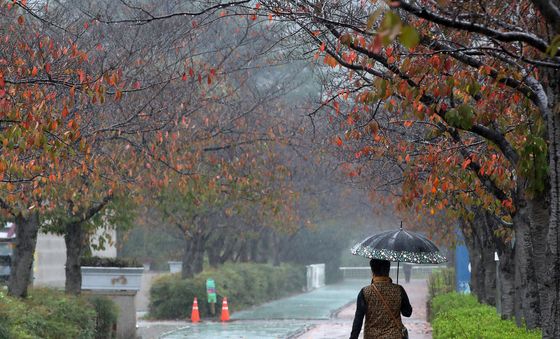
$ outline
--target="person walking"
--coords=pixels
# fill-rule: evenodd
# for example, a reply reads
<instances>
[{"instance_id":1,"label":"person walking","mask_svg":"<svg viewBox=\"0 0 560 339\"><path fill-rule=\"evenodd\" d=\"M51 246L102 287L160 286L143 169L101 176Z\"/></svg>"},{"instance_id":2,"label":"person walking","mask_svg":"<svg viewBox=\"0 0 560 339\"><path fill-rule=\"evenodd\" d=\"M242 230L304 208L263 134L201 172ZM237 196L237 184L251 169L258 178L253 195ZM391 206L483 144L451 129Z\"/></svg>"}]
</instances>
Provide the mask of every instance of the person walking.
<instances>
[{"instance_id":1,"label":"person walking","mask_svg":"<svg viewBox=\"0 0 560 339\"><path fill-rule=\"evenodd\" d=\"M350 339L358 339L361 330L364 317L365 315L364 332L364 339L399 339L408 337L408 333L401 320L401 314L406 317L410 317L412 313L412 308L405 290L402 286L393 283L389 276L390 268L390 262L386 260L370 259L370 265L373 275L372 283L366 287L362 288L357 297L357 306L352 328Z\"/></svg>"},{"instance_id":2,"label":"person walking","mask_svg":"<svg viewBox=\"0 0 560 339\"><path fill-rule=\"evenodd\" d=\"M411 276L412 270L412 264L408 263L403 263L403 267L405 278L405 283L410 283Z\"/></svg>"}]
</instances>

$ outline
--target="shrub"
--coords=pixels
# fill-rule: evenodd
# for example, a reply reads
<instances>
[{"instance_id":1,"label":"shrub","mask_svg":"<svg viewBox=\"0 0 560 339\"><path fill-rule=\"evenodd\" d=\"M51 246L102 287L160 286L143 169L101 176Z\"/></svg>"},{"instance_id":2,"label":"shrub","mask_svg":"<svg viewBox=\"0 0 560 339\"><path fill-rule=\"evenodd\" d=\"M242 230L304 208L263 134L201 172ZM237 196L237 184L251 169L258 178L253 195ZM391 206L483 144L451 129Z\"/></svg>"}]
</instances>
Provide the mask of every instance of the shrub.
<instances>
[{"instance_id":1,"label":"shrub","mask_svg":"<svg viewBox=\"0 0 560 339\"><path fill-rule=\"evenodd\" d=\"M2 294L0 296L0 319L2 319L2 331L9 333L8 338L93 338L95 333L95 310L85 299L65 295L61 292L45 289L34 289L28 298L24 300L8 297Z\"/></svg>"},{"instance_id":2,"label":"shrub","mask_svg":"<svg viewBox=\"0 0 560 339\"><path fill-rule=\"evenodd\" d=\"M98 296L89 296L89 301L93 306L96 312L95 333L95 339L103 339L116 338L116 331L114 331L115 326L117 322L118 316L118 309L115 303L108 299L104 297Z\"/></svg>"},{"instance_id":3,"label":"shrub","mask_svg":"<svg viewBox=\"0 0 560 339\"><path fill-rule=\"evenodd\" d=\"M432 314L433 318L432 325L434 338L483 338L487 339L500 338L541 338L541 331L528 331L524 328L518 328L514 322L507 320L502 320L493 307L486 305L480 304L474 296L470 295L460 294L454 292L436 296L432 301Z\"/></svg>"},{"instance_id":4,"label":"shrub","mask_svg":"<svg viewBox=\"0 0 560 339\"><path fill-rule=\"evenodd\" d=\"M196 296L199 301L199 311L202 317L210 315L209 305L206 301L206 281L209 277L215 280L218 297L217 304L217 312L224 296L230 301L229 307L231 312L240 310L302 290L305 283L305 271L303 267L284 264L278 267L264 264L240 263L228 263L216 269L209 269L202 272L191 279L181 279L179 274L166 275L153 283L150 292L150 317L161 319L182 319L190 317L193 300Z\"/></svg>"},{"instance_id":5,"label":"shrub","mask_svg":"<svg viewBox=\"0 0 560 339\"><path fill-rule=\"evenodd\" d=\"M438 270L434 271L429 277L428 281L428 285L429 299L432 299L437 296L441 294L449 293L455 290L455 273L453 268L445 268Z\"/></svg>"},{"instance_id":6,"label":"shrub","mask_svg":"<svg viewBox=\"0 0 560 339\"><path fill-rule=\"evenodd\" d=\"M81 266L104 267L143 267L143 265L135 260L134 259L120 258L96 257L82 257L80 260Z\"/></svg>"},{"instance_id":7,"label":"shrub","mask_svg":"<svg viewBox=\"0 0 560 339\"><path fill-rule=\"evenodd\" d=\"M428 321L431 321L433 312L432 307L432 301L436 296L452 292L455 290L455 276L453 268L445 268L439 270L433 271L430 275L428 279L428 290L427 313L427 317Z\"/></svg>"},{"instance_id":8,"label":"shrub","mask_svg":"<svg viewBox=\"0 0 560 339\"><path fill-rule=\"evenodd\" d=\"M481 305L473 295L467 294L462 294L455 292L450 292L452 293L441 294L431 300L432 309L434 316L446 312L450 310L461 308L467 309L474 308L481 306Z\"/></svg>"},{"instance_id":9,"label":"shrub","mask_svg":"<svg viewBox=\"0 0 560 339\"><path fill-rule=\"evenodd\" d=\"M20 339L51 338L74 338L78 339L111 338L111 330L107 331L104 325L110 322L112 330L112 324L116 322L116 306L112 301L98 297L78 297L66 295L62 292L49 289L33 289L27 299L11 298L0 291L0 338Z\"/></svg>"}]
</instances>

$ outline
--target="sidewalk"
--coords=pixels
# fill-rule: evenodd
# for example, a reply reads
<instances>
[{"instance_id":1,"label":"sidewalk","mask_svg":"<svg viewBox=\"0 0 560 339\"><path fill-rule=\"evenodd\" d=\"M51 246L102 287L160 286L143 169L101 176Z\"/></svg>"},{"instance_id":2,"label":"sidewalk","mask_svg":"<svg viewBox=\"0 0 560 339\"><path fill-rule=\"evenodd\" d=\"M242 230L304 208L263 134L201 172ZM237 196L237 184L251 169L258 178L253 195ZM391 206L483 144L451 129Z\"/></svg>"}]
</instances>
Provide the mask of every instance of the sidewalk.
<instances>
[{"instance_id":1,"label":"sidewalk","mask_svg":"<svg viewBox=\"0 0 560 339\"><path fill-rule=\"evenodd\" d=\"M407 292L414 312L410 318L403 317L403 322L409 332L409 338L414 339L427 339L432 338L430 325L426 319L426 309L427 287L425 280L411 280L410 284L401 283ZM308 331L296 338L299 339L347 339L350 335L356 305L353 303L339 312L335 318L329 321L325 321L318 323ZM363 339L363 330L359 336Z\"/></svg>"},{"instance_id":2,"label":"sidewalk","mask_svg":"<svg viewBox=\"0 0 560 339\"><path fill-rule=\"evenodd\" d=\"M189 322L159 321L153 321L138 320L139 327L138 334L144 339L160 338L169 339L192 338L223 338L266 339L289 338L312 339L337 339L348 338L351 330L355 307L355 300L360 289L367 284L367 281L357 280L350 280L340 284L332 285L309 292L270 302L251 309L232 314L232 321L227 323L211 322L203 322L195 325ZM431 330L429 325L426 321L426 304L427 288L425 280L414 280L407 284L403 284L409 296L413 309L413 316L404 320L405 324L409 330L410 338L423 339L431 338Z\"/></svg>"},{"instance_id":3,"label":"sidewalk","mask_svg":"<svg viewBox=\"0 0 560 339\"><path fill-rule=\"evenodd\" d=\"M360 281L350 281L339 284L331 285L309 292L270 302L251 309L238 312L232 314L232 321L227 323L205 322L197 324L185 323L173 324L177 330L161 336L166 339L193 338L241 338L248 339L285 338L294 337L304 332L319 319L329 320L333 314L343 308L356 298L357 293L364 283ZM169 323L163 322L157 323L143 322L140 327L155 326L163 328ZM155 331L149 333L144 327L142 331L143 339L152 338L148 335L155 335ZM173 328L166 328L169 332Z\"/></svg>"},{"instance_id":4,"label":"sidewalk","mask_svg":"<svg viewBox=\"0 0 560 339\"><path fill-rule=\"evenodd\" d=\"M363 284L362 281L349 280L342 283L327 286L305 293L267 303L251 309L238 312L233 315L231 319L238 320L249 320L294 319L330 319L335 312L346 306L350 302L355 299Z\"/></svg>"}]
</instances>

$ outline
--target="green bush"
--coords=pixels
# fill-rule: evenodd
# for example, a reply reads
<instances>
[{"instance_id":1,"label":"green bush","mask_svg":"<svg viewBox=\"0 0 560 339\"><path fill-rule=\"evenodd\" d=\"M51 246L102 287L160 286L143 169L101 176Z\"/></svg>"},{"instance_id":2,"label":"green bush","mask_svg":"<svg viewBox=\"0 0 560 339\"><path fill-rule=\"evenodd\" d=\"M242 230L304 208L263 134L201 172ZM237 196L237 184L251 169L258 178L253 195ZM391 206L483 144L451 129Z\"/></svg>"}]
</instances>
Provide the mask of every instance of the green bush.
<instances>
[{"instance_id":1,"label":"green bush","mask_svg":"<svg viewBox=\"0 0 560 339\"><path fill-rule=\"evenodd\" d=\"M100 267L143 267L143 265L134 259L123 258L99 257L93 256L95 257L82 257L80 260L81 266Z\"/></svg>"},{"instance_id":2,"label":"green bush","mask_svg":"<svg viewBox=\"0 0 560 339\"><path fill-rule=\"evenodd\" d=\"M95 339L109 339L116 338L116 331L114 330L117 322L118 316L118 309L115 303L108 299L104 297L98 296L90 296L89 301L93 306L96 312Z\"/></svg>"},{"instance_id":3,"label":"green bush","mask_svg":"<svg viewBox=\"0 0 560 339\"><path fill-rule=\"evenodd\" d=\"M96 316L94 308L84 299L68 296L61 292L45 289L34 289L26 300L12 298L0 293L0 317L3 321L3 331L10 333L8 338L93 338L95 333L95 320Z\"/></svg>"},{"instance_id":4,"label":"green bush","mask_svg":"<svg viewBox=\"0 0 560 339\"><path fill-rule=\"evenodd\" d=\"M102 298L90 298L69 296L62 292L49 289L32 289L28 298L20 299L7 296L0 291L0 339L7 338L13 339L60 338L92 339L97 338L111 338L110 332L97 332L103 329L100 324L110 319L113 324L116 320L115 305L111 300L96 300Z\"/></svg>"},{"instance_id":5,"label":"green bush","mask_svg":"<svg viewBox=\"0 0 560 339\"><path fill-rule=\"evenodd\" d=\"M511 338L541 338L541 331L528 331L523 328L518 328L514 322L507 320L502 320L496 311L494 307L486 305L480 304L473 295L453 293L437 295L432 301L432 316L433 338L482 338L486 339Z\"/></svg>"},{"instance_id":6,"label":"green bush","mask_svg":"<svg viewBox=\"0 0 560 339\"><path fill-rule=\"evenodd\" d=\"M434 271L428 278L428 291L430 300L439 295L449 293L455 290L455 273L453 268L446 268Z\"/></svg>"},{"instance_id":7,"label":"green bush","mask_svg":"<svg viewBox=\"0 0 560 339\"><path fill-rule=\"evenodd\" d=\"M228 297L228 305L231 313L243 309L296 292L301 291L305 283L305 271L303 267L284 264L278 267L264 264L240 263L228 263L216 269L207 269L191 279L181 279L179 274L166 275L153 283L150 292L150 317L160 319L184 319L190 316L194 297L198 298L199 311L202 317L206 317L210 315L209 305L206 301L206 281L209 277L215 280L218 299L216 310L218 315L223 296Z\"/></svg>"}]
</instances>

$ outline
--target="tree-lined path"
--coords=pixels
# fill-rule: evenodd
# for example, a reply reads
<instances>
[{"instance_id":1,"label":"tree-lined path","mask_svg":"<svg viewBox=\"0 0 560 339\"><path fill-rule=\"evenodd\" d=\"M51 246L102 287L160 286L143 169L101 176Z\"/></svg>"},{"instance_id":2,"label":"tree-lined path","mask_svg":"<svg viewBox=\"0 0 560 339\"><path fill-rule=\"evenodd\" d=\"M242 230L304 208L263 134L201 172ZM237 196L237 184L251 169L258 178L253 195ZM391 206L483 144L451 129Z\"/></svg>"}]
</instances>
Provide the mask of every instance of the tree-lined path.
<instances>
[{"instance_id":1,"label":"tree-lined path","mask_svg":"<svg viewBox=\"0 0 560 339\"><path fill-rule=\"evenodd\" d=\"M94 249L118 245L118 255L162 268L169 260L182 260L181 282L164 291L189 293L189 298L160 297L191 303L195 288L189 282L209 269L222 273L229 264L307 265L314 262L325 263L326 279L336 282L344 251L363 234L395 226L399 220L451 251L462 242L470 252L471 290L479 302L498 309L502 320L514 320L518 327L541 331L543 338L560 338L560 53L560 0L465 1L461 0L330 1L320 0L134 0L64 0L50 1L0 0L0 222L16 224L6 294L28 303L38 236L49 232L65 238L65 293L77 296L82 293L81 267ZM255 329L255 336L285 336L309 330L316 331L328 323L339 325L341 334L352 312L350 308L331 320L332 312L354 299L359 288L344 283L236 314L237 319L228 325L206 323L184 329L227 336ZM185 318L185 305L151 313L162 319ZM266 286L251 278L243 287L239 276L238 292ZM409 322L411 328L423 328L422 312ZM20 331L15 317L6 325L9 331ZM242 276L238 267L227 274ZM90 239L99 232L99 244Z\"/></svg>"},{"instance_id":2,"label":"tree-lined path","mask_svg":"<svg viewBox=\"0 0 560 339\"><path fill-rule=\"evenodd\" d=\"M328 286L306 293L296 295L261 305L252 309L238 312L232 315L232 321L228 323L208 322L193 324L186 322L150 322L141 320L139 332L143 339L155 337L161 334L164 339L195 338L278 338L327 339L349 338L355 309L355 300L359 290L368 282L363 280L351 280L343 283ZM410 319L405 318L404 322L409 330L410 338L423 339L431 338L431 331L429 325L426 321L426 303L427 289L425 280L413 280L408 284L403 284L409 295L413 310L413 315Z\"/></svg>"}]
</instances>

